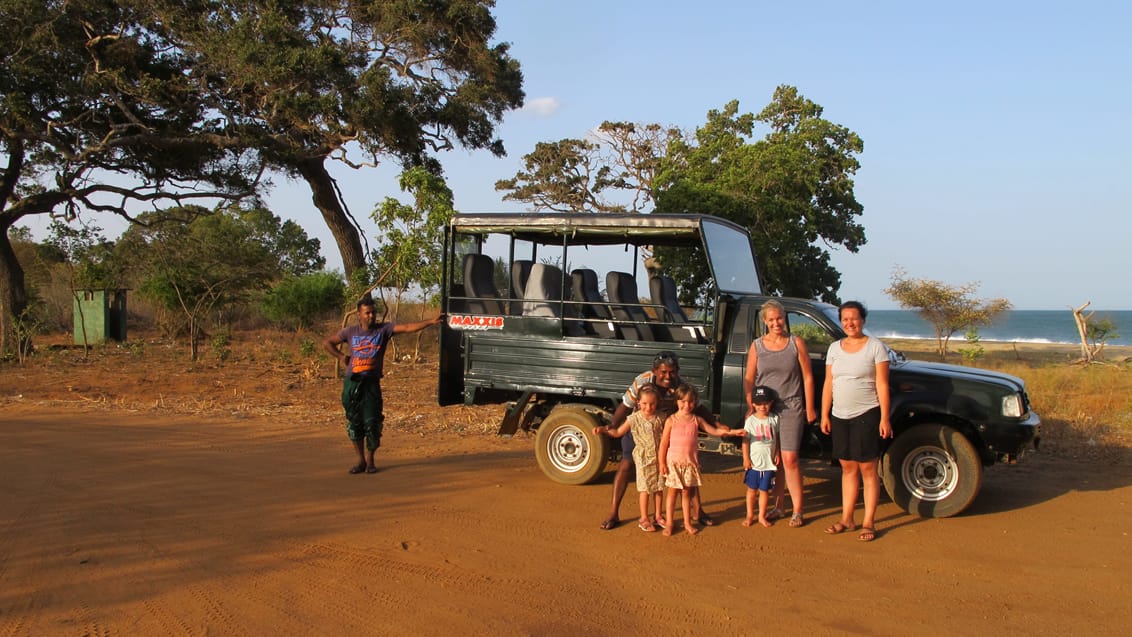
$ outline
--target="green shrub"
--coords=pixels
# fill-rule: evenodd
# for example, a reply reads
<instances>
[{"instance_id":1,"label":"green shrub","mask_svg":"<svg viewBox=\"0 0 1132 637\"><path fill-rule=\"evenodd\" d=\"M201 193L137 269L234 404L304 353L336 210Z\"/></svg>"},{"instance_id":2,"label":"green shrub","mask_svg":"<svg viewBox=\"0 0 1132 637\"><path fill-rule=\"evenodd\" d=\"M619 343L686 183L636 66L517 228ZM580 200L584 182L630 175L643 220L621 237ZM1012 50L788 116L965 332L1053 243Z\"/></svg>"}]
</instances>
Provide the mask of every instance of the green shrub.
<instances>
[{"instance_id":1,"label":"green shrub","mask_svg":"<svg viewBox=\"0 0 1132 637\"><path fill-rule=\"evenodd\" d=\"M223 330L215 334L211 340L211 348L214 355L219 361L225 361L230 357L232 352L230 347L231 343L231 336L229 330Z\"/></svg>"},{"instance_id":2,"label":"green shrub","mask_svg":"<svg viewBox=\"0 0 1132 637\"><path fill-rule=\"evenodd\" d=\"M817 325L806 323L791 326L791 334L802 338L807 348L811 353L816 352L824 352L832 342L833 340L825 330Z\"/></svg>"},{"instance_id":3,"label":"green shrub","mask_svg":"<svg viewBox=\"0 0 1132 637\"><path fill-rule=\"evenodd\" d=\"M318 272L296 277L286 277L266 293L263 302L264 315L274 324L283 327L300 329L310 326L319 318L330 312L339 310L344 301L344 284L338 273L328 272Z\"/></svg>"},{"instance_id":4,"label":"green shrub","mask_svg":"<svg viewBox=\"0 0 1132 637\"><path fill-rule=\"evenodd\" d=\"M303 338L300 342L299 352L302 357L308 359L314 356L316 352L316 346L314 341L309 338Z\"/></svg>"},{"instance_id":5,"label":"green shrub","mask_svg":"<svg viewBox=\"0 0 1132 637\"><path fill-rule=\"evenodd\" d=\"M984 349L980 343L980 339L977 328L972 327L966 331L964 336L968 346L957 350L968 364L975 364L984 354Z\"/></svg>"}]
</instances>

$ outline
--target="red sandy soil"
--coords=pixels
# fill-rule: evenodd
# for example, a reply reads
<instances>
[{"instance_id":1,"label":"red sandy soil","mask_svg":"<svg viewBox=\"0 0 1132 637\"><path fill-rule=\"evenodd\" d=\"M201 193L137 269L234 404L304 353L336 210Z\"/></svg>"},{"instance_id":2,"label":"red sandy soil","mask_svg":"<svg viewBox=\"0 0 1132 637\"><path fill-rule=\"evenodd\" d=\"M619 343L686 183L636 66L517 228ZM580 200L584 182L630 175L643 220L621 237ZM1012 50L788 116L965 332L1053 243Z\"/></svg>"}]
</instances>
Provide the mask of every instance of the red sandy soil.
<instances>
[{"instance_id":1,"label":"red sandy soil","mask_svg":"<svg viewBox=\"0 0 1132 637\"><path fill-rule=\"evenodd\" d=\"M501 407L436 407L434 364L386 363L387 432L376 475L347 475L354 458L342 428L332 364L301 358L294 345L265 335L234 352L226 362L187 363L183 351L157 342L99 349L84 361L78 349L45 350L28 364L0 366L0 635L456 634L623 635L653 633L748 634L1125 634L1132 617L1132 468L1125 459L1100 464L1050 452L986 471L979 500L959 517L942 520L915 519L882 498L875 542L858 542L855 534L825 535L839 511L839 472L819 460L806 464L807 526L741 527L744 494L738 459L705 455L704 504L720 523L694 536L640 532L632 489L621 509L623 524L610 532L597 529L610 498L610 473L596 484L572 488L552 483L537 470L531 436L494 437Z\"/></svg>"}]
</instances>

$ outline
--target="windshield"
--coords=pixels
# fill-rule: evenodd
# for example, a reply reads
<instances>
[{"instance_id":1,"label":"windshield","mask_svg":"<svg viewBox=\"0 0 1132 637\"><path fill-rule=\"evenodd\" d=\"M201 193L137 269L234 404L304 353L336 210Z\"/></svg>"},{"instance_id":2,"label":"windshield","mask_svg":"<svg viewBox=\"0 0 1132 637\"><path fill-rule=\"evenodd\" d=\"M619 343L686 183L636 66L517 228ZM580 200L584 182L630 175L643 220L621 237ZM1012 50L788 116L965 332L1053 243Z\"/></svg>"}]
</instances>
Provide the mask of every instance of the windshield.
<instances>
[{"instance_id":1,"label":"windshield","mask_svg":"<svg viewBox=\"0 0 1132 637\"><path fill-rule=\"evenodd\" d=\"M705 219L703 225L705 242L717 285L720 291L743 294L761 294L761 287L750 240L745 234L733 228Z\"/></svg>"}]
</instances>

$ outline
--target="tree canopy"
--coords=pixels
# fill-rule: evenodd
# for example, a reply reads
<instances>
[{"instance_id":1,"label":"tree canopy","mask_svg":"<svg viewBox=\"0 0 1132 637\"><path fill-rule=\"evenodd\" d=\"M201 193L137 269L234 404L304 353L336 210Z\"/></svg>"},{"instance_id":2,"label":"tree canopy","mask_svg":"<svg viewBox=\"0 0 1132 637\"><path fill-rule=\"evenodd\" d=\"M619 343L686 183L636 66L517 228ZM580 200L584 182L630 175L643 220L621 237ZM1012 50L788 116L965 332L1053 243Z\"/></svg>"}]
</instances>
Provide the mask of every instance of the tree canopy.
<instances>
[{"instance_id":1,"label":"tree canopy","mask_svg":"<svg viewBox=\"0 0 1132 637\"><path fill-rule=\"evenodd\" d=\"M182 204L197 200L242 197L251 191L259 174L258 166L225 133L226 123L206 106L185 69L191 66L179 47L156 31L145 2L111 3L98 0L47 2L40 0L0 0L0 22L5 34L0 43L0 196L0 347L6 351L12 347L13 322L28 308L23 271L8 237L8 229L27 215L52 214L72 219L82 211L130 216L130 209Z\"/></svg>"},{"instance_id":2,"label":"tree canopy","mask_svg":"<svg viewBox=\"0 0 1132 637\"><path fill-rule=\"evenodd\" d=\"M829 248L838 246L855 253L866 240L863 227L857 222L864 209L855 199L853 178L860 165L857 157L864 150L861 138L847 128L824 119L822 107L800 95L795 87L779 86L769 104L759 114L740 113L736 100L708 113L706 123L690 134L658 124L603 123L593 139L542 143L524 158L526 168L510 179L497 181L496 188L507 192L504 198L527 202L540 209L601 212L635 210L643 213L651 202L653 213L702 213L728 218L750 229L766 292L836 301L841 276L831 264ZM660 251L655 255L661 265L683 282L682 294L695 297L707 274L692 266L687 251ZM753 139L757 122L769 130L761 139Z\"/></svg>"},{"instance_id":3,"label":"tree canopy","mask_svg":"<svg viewBox=\"0 0 1132 637\"><path fill-rule=\"evenodd\" d=\"M432 154L460 146L503 154L505 149L493 130L505 112L523 104L522 73L507 44L490 42L496 32L491 0L227 0L187 3L180 0L152 0L166 30L189 59L195 86L210 109L231 124L228 131L242 143L257 150L268 165L309 184L312 197L337 242L347 276L366 265L361 236L326 166L333 158L352 168L373 167L389 157L409 167L422 166L439 175L442 169Z\"/></svg>"},{"instance_id":4,"label":"tree canopy","mask_svg":"<svg viewBox=\"0 0 1132 637\"><path fill-rule=\"evenodd\" d=\"M559 212L645 212L655 201L654 185L656 174L671 142L685 135L678 128L649 124L604 121L592 135L592 140L565 139L554 142L539 142L531 153L524 155L524 169L511 178L495 182L495 190L506 192L503 199L529 203L539 210L551 210Z\"/></svg>"},{"instance_id":5,"label":"tree canopy","mask_svg":"<svg viewBox=\"0 0 1132 637\"><path fill-rule=\"evenodd\" d=\"M402 293L414 285L418 286L426 299L438 288L442 280L443 244L443 230L454 214L453 194L442 179L420 167L403 172L400 181L401 189L412 196L414 202L407 204L389 196L373 211L372 218L383 229L382 244L373 252L372 260L381 287L395 290L394 319Z\"/></svg>"},{"instance_id":6,"label":"tree canopy","mask_svg":"<svg viewBox=\"0 0 1132 637\"><path fill-rule=\"evenodd\" d=\"M84 210L132 217L142 211L243 198L254 193L268 168L305 180L339 247L347 274L366 265L361 236L325 163L334 158L353 168L373 167L386 158L442 174L434 153L459 146L504 153L494 128L506 111L523 104L522 73L507 44L491 42L496 32L491 0L132 0L128 2L0 0L0 95L0 332L8 349L12 323L27 307L24 275L6 231L29 214L54 214L72 218Z\"/></svg>"}]
</instances>

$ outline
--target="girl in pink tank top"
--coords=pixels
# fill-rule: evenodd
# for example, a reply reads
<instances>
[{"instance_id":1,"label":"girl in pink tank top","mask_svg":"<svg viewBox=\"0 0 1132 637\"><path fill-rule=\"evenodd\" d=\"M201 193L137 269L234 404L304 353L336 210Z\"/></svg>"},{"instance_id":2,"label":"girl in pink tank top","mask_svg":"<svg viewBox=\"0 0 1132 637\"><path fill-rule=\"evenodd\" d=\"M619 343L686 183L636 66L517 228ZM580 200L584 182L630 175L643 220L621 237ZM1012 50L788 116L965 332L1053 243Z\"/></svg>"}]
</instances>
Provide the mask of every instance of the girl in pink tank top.
<instances>
[{"instance_id":1,"label":"girl in pink tank top","mask_svg":"<svg viewBox=\"0 0 1132 637\"><path fill-rule=\"evenodd\" d=\"M691 502L702 482L698 457L698 432L702 430L715 436L745 436L743 429L733 431L727 426L713 426L694 413L698 400L698 393L690 384L682 384L676 389L677 411L666 419L658 453L660 469L665 478L666 494L666 506L664 535L671 535L674 525L674 512L676 491L681 491L681 507L686 531L693 535L699 532L689 514Z\"/></svg>"}]
</instances>

